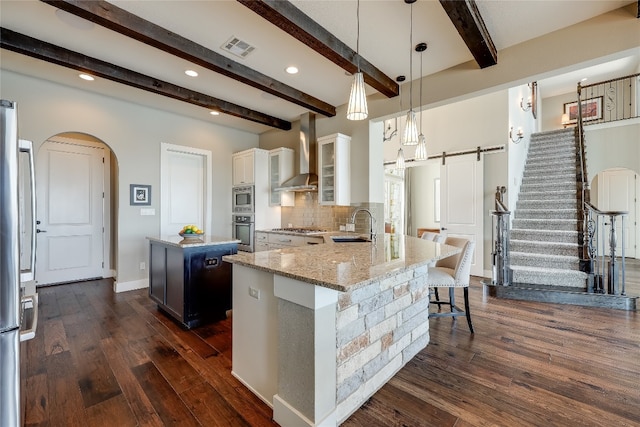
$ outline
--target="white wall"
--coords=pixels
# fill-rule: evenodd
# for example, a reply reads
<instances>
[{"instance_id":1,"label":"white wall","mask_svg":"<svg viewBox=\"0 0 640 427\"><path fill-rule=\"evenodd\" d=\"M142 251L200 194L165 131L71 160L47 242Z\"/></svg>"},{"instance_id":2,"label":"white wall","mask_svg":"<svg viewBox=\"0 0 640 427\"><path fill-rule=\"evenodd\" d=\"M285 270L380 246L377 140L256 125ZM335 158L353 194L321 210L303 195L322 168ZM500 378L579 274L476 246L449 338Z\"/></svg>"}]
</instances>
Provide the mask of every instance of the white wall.
<instances>
[{"instance_id":1,"label":"white wall","mask_svg":"<svg viewBox=\"0 0 640 427\"><path fill-rule=\"evenodd\" d=\"M19 130L21 138L32 140L37 148L51 136L64 132L80 132L92 135L104 142L112 149L117 159L118 182L117 197L117 242L113 242L118 248L116 265L118 282L131 282L146 279L148 273L139 269L139 263L148 259L148 243L144 237L159 235L160 146L161 142L194 147L213 151L213 221L205 229L213 235L231 236L231 153L258 146L257 135L110 98L92 93L2 70L0 77L3 98L18 102ZM129 187L131 183L152 185L152 207L156 210L156 216L140 216L140 208L129 206Z\"/></svg>"},{"instance_id":2,"label":"white wall","mask_svg":"<svg viewBox=\"0 0 640 427\"><path fill-rule=\"evenodd\" d=\"M588 178L590 182L600 171L613 168L625 168L640 173L640 119L632 119L614 123L585 126L585 146Z\"/></svg>"},{"instance_id":3,"label":"white wall","mask_svg":"<svg viewBox=\"0 0 640 427\"><path fill-rule=\"evenodd\" d=\"M509 123L507 133L513 128L512 135L507 138L508 150L508 171L507 192L505 196L508 209L514 212L522 180L523 172L526 161L531 135L537 131L537 120L533 118L532 110L524 111L520 104L522 99L524 99L525 106L531 92L529 86L525 84L509 89L508 94L508 105ZM516 143L512 140L518 140L516 136L520 128L523 132L523 138Z\"/></svg>"}]
</instances>

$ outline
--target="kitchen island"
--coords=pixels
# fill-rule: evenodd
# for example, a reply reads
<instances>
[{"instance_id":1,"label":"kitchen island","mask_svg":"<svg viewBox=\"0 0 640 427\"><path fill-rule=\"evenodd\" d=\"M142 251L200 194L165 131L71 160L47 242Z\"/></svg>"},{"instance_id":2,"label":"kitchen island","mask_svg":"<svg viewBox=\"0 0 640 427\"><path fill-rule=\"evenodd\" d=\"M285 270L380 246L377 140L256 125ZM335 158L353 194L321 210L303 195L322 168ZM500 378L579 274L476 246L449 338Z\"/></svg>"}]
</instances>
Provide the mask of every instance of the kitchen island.
<instances>
[{"instance_id":1,"label":"kitchen island","mask_svg":"<svg viewBox=\"0 0 640 427\"><path fill-rule=\"evenodd\" d=\"M336 426L343 422L429 342L427 269L430 262L458 253L461 249L412 237L388 234L378 236L377 242L339 243L332 242L331 235L346 233L328 233L324 244L226 256L224 260L233 263L233 335L232 374L274 409L274 421L283 426Z\"/></svg>"},{"instance_id":2,"label":"kitchen island","mask_svg":"<svg viewBox=\"0 0 640 427\"><path fill-rule=\"evenodd\" d=\"M157 302L160 310L174 318L187 328L195 327L208 321L224 318L227 310L231 309L231 282L232 272L230 264L223 262L222 257L237 253L239 240L215 236L204 235L187 238L171 235L158 238L148 237L150 243L149 254L149 297Z\"/></svg>"}]
</instances>

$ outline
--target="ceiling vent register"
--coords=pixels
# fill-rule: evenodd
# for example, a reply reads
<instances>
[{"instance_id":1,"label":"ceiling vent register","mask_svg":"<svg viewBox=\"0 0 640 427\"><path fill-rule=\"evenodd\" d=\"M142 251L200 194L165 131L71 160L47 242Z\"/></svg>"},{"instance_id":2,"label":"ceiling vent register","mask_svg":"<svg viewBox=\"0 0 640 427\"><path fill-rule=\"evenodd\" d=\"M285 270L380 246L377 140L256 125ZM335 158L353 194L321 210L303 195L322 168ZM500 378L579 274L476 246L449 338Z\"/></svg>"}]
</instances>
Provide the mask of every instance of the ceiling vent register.
<instances>
[{"instance_id":1,"label":"ceiling vent register","mask_svg":"<svg viewBox=\"0 0 640 427\"><path fill-rule=\"evenodd\" d=\"M246 42L241 40L234 36L230 37L221 47L222 49L231 53L241 58L246 58L249 54L255 50L255 47Z\"/></svg>"}]
</instances>

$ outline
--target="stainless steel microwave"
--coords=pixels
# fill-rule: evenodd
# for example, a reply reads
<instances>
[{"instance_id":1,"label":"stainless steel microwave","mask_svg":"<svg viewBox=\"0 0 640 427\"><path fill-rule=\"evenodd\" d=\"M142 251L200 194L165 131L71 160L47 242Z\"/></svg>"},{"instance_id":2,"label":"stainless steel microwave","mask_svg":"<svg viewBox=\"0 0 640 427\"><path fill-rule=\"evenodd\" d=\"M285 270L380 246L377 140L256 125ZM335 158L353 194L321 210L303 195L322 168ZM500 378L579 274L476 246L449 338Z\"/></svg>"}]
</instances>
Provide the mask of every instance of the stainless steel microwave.
<instances>
[{"instance_id":1,"label":"stainless steel microwave","mask_svg":"<svg viewBox=\"0 0 640 427\"><path fill-rule=\"evenodd\" d=\"M254 213L254 186L235 186L232 191L233 201L232 201L234 213Z\"/></svg>"}]
</instances>

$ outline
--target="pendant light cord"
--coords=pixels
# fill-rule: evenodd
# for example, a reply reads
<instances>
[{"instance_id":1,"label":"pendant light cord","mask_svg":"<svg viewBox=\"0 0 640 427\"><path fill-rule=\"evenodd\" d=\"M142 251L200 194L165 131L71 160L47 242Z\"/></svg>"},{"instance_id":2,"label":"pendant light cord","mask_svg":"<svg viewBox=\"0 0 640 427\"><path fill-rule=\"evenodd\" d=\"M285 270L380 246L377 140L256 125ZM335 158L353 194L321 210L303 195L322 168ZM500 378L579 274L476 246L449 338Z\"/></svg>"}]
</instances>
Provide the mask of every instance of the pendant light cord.
<instances>
[{"instance_id":1,"label":"pendant light cord","mask_svg":"<svg viewBox=\"0 0 640 427\"><path fill-rule=\"evenodd\" d=\"M413 11L413 3L411 3L410 6L410 111L412 111L413 104L412 103L412 86L413 82L412 73L412 60L413 44L412 40L413 24L413 20L412 18L413 14L412 9Z\"/></svg>"},{"instance_id":2,"label":"pendant light cord","mask_svg":"<svg viewBox=\"0 0 640 427\"><path fill-rule=\"evenodd\" d=\"M357 44L356 48L357 60L357 72L360 72L360 64L359 45L360 25L360 18L359 20L360 12L359 14L360 8L360 0L358 0L357 3Z\"/></svg>"},{"instance_id":3,"label":"pendant light cord","mask_svg":"<svg viewBox=\"0 0 640 427\"><path fill-rule=\"evenodd\" d=\"M421 51L420 54L420 80L421 78L420 85L420 108L421 106L420 114L420 133L422 136L422 114L423 108L422 103L423 81L422 83L423 77L423 51Z\"/></svg>"}]
</instances>

